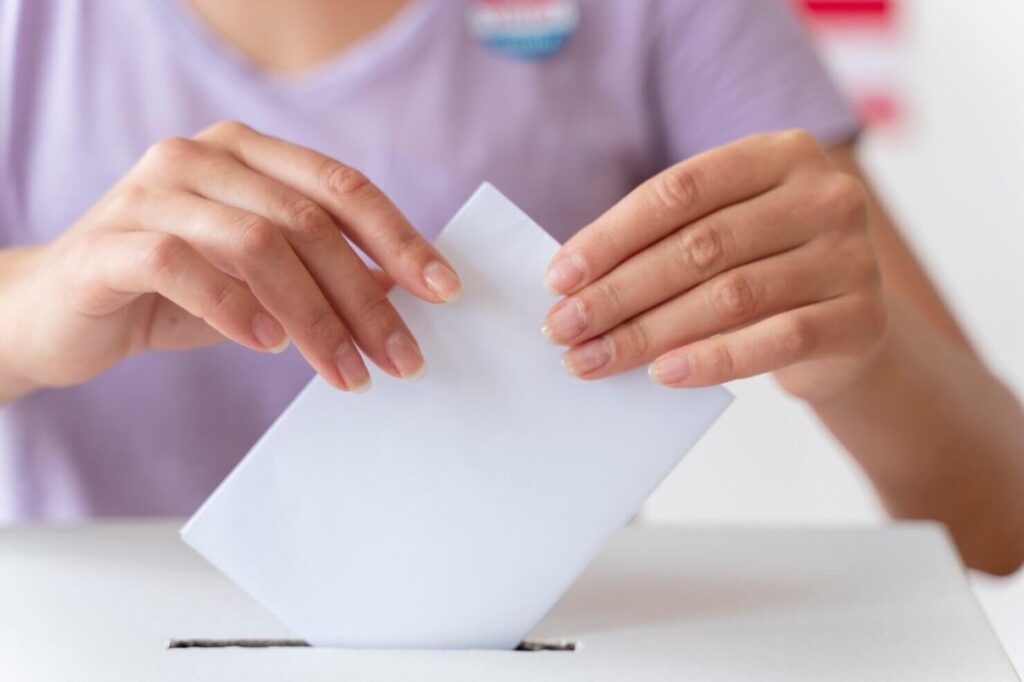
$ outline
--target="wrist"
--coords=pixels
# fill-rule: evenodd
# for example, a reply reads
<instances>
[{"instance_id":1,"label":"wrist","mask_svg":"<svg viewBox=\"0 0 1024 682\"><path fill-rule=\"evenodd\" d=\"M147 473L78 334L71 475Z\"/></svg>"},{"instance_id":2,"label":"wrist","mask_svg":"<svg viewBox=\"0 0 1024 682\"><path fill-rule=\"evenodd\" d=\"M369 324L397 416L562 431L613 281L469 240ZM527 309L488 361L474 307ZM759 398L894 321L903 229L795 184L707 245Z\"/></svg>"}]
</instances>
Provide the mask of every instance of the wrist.
<instances>
[{"instance_id":1,"label":"wrist","mask_svg":"<svg viewBox=\"0 0 1024 682\"><path fill-rule=\"evenodd\" d=\"M42 246L0 250L0 404L8 403L42 387L18 370L24 364L18 356L24 345L21 341L25 338L24 296L20 291L19 282L24 281L25 275L36 265Z\"/></svg>"}]
</instances>

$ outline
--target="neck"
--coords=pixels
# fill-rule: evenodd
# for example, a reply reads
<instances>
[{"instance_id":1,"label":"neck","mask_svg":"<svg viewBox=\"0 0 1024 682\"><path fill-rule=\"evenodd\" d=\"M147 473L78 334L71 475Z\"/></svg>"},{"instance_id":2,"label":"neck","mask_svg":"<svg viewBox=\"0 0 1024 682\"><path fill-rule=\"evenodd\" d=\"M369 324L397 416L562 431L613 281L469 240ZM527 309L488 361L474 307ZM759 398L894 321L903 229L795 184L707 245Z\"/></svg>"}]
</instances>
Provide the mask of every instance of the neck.
<instances>
[{"instance_id":1,"label":"neck","mask_svg":"<svg viewBox=\"0 0 1024 682\"><path fill-rule=\"evenodd\" d=\"M297 73L323 63L384 26L402 10L409 0L188 0L194 9L219 37L245 55L256 65L270 72Z\"/></svg>"}]
</instances>

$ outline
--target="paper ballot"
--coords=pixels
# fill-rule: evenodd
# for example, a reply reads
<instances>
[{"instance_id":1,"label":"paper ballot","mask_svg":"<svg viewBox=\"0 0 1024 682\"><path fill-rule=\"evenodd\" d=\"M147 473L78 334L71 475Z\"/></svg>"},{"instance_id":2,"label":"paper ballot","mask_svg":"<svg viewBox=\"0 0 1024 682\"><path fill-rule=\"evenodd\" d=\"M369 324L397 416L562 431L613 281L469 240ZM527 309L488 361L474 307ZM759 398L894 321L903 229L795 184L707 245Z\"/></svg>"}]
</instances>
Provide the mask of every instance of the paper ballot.
<instances>
[{"instance_id":1,"label":"paper ballot","mask_svg":"<svg viewBox=\"0 0 1024 682\"><path fill-rule=\"evenodd\" d=\"M430 368L423 380L408 383L376 372L374 389L359 396L336 391L318 377L311 382L181 531L185 540L302 638L317 646L400 648L514 648L719 415L732 398L723 388L672 390L651 383L644 368L591 383L566 375L559 364L561 349L546 343L538 328L555 298L542 287L543 272L559 245L494 187L483 184L435 241L463 279L464 295L454 303L432 306L395 289L391 300L417 337Z\"/></svg>"}]
</instances>

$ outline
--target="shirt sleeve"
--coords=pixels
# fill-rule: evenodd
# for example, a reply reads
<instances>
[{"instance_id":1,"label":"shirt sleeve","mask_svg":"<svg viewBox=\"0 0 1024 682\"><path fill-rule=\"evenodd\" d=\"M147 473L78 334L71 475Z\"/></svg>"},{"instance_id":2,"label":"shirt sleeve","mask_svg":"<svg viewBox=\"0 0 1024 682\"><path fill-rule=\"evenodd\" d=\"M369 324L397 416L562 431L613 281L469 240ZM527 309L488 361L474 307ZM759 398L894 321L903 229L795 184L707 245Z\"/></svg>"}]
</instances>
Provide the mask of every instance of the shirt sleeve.
<instances>
[{"instance_id":1,"label":"shirt sleeve","mask_svg":"<svg viewBox=\"0 0 1024 682\"><path fill-rule=\"evenodd\" d=\"M16 197L15 176L12 169L14 148L18 143L14 135L14 124L15 108L18 103L16 90L21 62L17 51L33 41L32 33L33 28L26 18L26 9L21 0L0 0L0 249L8 248L15 243L12 223L15 219ZM27 76L21 75L23 81Z\"/></svg>"},{"instance_id":2,"label":"shirt sleeve","mask_svg":"<svg viewBox=\"0 0 1024 682\"><path fill-rule=\"evenodd\" d=\"M663 0L654 5L661 14L658 20L653 86L656 92L666 165L699 152L754 133L793 128L805 128L827 146L852 140L860 131L856 113L832 81L786 0L720 0L685 3L674 0Z\"/></svg>"}]
</instances>

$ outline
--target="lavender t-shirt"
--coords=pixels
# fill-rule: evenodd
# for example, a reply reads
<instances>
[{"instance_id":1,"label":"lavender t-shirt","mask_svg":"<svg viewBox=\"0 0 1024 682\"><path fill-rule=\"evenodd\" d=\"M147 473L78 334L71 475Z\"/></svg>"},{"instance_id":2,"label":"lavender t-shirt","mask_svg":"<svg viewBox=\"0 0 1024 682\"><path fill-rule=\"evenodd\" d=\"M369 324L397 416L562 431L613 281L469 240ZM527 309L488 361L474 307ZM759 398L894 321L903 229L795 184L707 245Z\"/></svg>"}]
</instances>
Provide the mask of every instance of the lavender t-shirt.
<instances>
[{"instance_id":1,"label":"lavender t-shirt","mask_svg":"<svg viewBox=\"0 0 1024 682\"><path fill-rule=\"evenodd\" d=\"M214 36L183 0L0 0L0 248L49 240L59 234L127 171L150 144L169 135L189 136L220 118L239 119L264 132L307 145L362 169L388 193L424 234L432 237L479 183L489 179L562 240L572 234L657 170L702 150L757 131L804 126L828 144L856 134L856 118L826 76L783 0L582 0L579 29L563 51L542 60L520 61L488 52L466 28L466 0L419 0L370 38L302 77L286 78L264 74ZM131 358L83 386L38 392L0 409L0 520L77 518L86 516L189 513L205 498L313 374L294 350L274 357L226 344L190 353L151 353Z\"/></svg>"}]
</instances>

